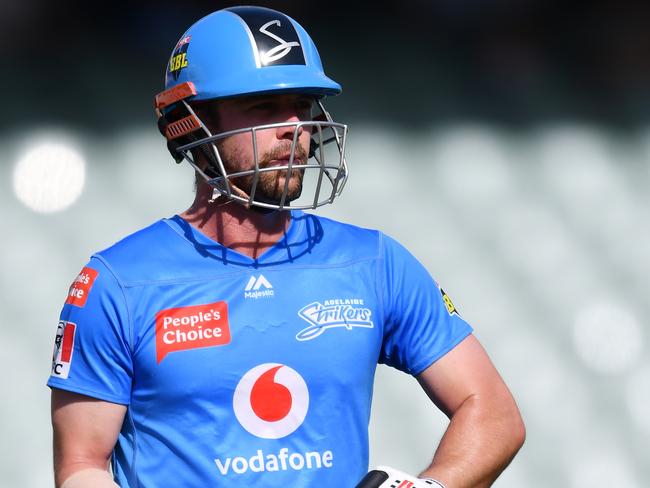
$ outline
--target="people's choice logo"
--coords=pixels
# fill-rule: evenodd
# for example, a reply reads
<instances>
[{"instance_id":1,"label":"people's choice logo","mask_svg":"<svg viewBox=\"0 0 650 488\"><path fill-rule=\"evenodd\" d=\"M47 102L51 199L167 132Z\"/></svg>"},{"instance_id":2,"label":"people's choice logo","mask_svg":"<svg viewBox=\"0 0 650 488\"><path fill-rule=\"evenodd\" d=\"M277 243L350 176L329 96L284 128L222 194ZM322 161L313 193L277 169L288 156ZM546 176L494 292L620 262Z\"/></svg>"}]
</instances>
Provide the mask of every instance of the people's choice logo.
<instances>
[{"instance_id":1,"label":"people's choice logo","mask_svg":"<svg viewBox=\"0 0 650 488\"><path fill-rule=\"evenodd\" d=\"M251 434L261 438L270 439L277 439L287 436L296 430L303 422L307 413L309 404L309 394L307 386L303 378L293 369L285 365L274 363L265 363L250 369L240 380L235 390L233 401L233 406L236 417L242 426Z\"/></svg>"},{"instance_id":2,"label":"people's choice logo","mask_svg":"<svg viewBox=\"0 0 650 488\"><path fill-rule=\"evenodd\" d=\"M99 272L89 267L84 267L74 280L69 289L67 298L65 303L82 308L85 306L88 295L92 287L94 282L98 275Z\"/></svg>"},{"instance_id":3,"label":"people's choice logo","mask_svg":"<svg viewBox=\"0 0 650 488\"><path fill-rule=\"evenodd\" d=\"M227 345L231 340L228 318L227 302L221 301L214 303L201 305L172 308L159 311L156 315L156 325L155 329L156 343L156 359L159 364L169 353L199 348Z\"/></svg>"},{"instance_id":4,"label":"people's choice logo","mask_svg":"<svg viewBox=\"0 0 650 488\"><path fill-rule=\"evenodd\" d=\"M299 42L293 41L288 42L272 32L268 31L268 28L272 25L281 26L280 20L273 20L266 23L260 27L259 32L268 36L276 41L278 45L263 53L260 53L260 58L263 65L267 65L284 57L291 51L292 47L300 46Z\"/></svg>"}]
</instances>

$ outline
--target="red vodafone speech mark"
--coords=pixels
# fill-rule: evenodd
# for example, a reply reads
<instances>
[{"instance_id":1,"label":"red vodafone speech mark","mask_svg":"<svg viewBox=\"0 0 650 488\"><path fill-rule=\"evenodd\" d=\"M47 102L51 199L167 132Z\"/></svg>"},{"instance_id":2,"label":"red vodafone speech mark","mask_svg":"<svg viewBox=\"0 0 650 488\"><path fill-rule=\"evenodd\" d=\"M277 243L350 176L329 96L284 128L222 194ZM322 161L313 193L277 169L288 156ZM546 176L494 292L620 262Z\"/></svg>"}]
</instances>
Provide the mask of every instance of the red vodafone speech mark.
<instances>
[{"instance_id":1,"label":"red vodafone speech mark","mask_svg":"<svg viewBox=\"0 0 650 488\"><path fill-rule=\"evenodd\" d=\"M276 373L283 365L278 365L263 373L255 383L252 388L250 398L251 406L256 415L263 420L269 422L274 422L282 419L286 417L291 409L292 403L291 391L284 385L275 382L275 377Z\"/></svg>"},{"instance_id":2,"label":"red vodafone speech mark","mask_svg":"<svg viewBox=\"0 0 650 488\"><path fill-rule=\"evenodd\" d=\"M69 289L67 298L65 303L77 306L78 307L84 307L89 293L95 280L99 272L89 267L84 267L74 280Z\"/></svg>"},{"instance_id":3,"label":"red vodafone speech mark","mask_svg":"<svg viewBox=\"0 0 650 488\"><path fill-rule=\"evenodd\" d=\"M216 346L228 344L231 339L229 327L226 302L222 301L216 303L167 309L160 311L156 314L156 355L158 364L168 354L172 352L197 348Z\"/></svg>"}]
</instances>

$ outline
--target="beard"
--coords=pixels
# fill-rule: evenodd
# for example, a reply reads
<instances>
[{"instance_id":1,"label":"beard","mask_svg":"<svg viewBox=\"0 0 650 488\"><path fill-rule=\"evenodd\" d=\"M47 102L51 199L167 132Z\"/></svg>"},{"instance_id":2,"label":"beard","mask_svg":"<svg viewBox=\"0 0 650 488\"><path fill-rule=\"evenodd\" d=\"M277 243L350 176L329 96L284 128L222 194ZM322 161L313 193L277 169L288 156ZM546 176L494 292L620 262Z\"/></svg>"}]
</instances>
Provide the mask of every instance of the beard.
<instances>
[{"instance_id":1,"label":"beard","mask_svg":"<svg viewBox=\"0 0 650 488\"><path fill-rule=\"evenodd\" d=\"M288 169L278 169L259 171L254 197L255 201L277 205L281 202L284 194L287 177L289 181L284 200L285 204L299 198L302 192L303 184L304 168L292 168L290 175ZM230 150L222 143L216 143L225 168L229 174L240 172L249 169L254 170L254 161L250 160L241 150ZM263 153L259 159L259 169L270 168L276 165L278 160L291 151L291 143L287 141L287 144L278 146L270 151ZM253 190L254 174L232 177L228 180L249 196ZM308 158L308 154L302 145L296 144L293 165L306 165ZM288 166L288 162L278 166Z\"/></svg>"}]
</instances>

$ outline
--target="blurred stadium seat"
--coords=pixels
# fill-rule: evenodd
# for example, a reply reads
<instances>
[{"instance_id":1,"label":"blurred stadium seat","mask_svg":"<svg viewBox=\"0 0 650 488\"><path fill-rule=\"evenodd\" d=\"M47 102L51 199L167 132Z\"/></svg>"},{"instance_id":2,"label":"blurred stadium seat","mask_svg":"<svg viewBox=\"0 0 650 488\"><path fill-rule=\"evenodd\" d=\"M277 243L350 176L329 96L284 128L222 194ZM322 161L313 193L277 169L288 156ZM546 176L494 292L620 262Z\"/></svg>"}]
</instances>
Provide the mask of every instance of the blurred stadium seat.
<instances>
[{"instance_id":1,"label":"blurred stadium seat","mask_svg":"<svg viewBox=\"0 0 650 488\"><path fill-rule=\"evenodd\" d=\"M527 423L528 441L519 457L495 486L506 488L559 486L586 488L613 478L619 488L650 486L650 471L645 457L650 426L650 357L647 344L650 230L646 221L650 212L650 146L645 132L622 138L615 133L580 125L550 125L516 133L478 123L413 132L368 125L356 127L349 140L350 182L338 203L319 212L367 227L379 228L401 240L427 266L474 328L515 393ZM192 200L193 175L188 166L174 165L155 129L150 128L103 138L76 132L67 135L85 157L85 185L78 199L61 212L42 214L20 203L11 184L19 160L34 140L5 136L0 145L6 148L0 165L5 236L0 245L2 267L0 307L5 348L2 388L5 401L0 404L0 424L4 437L0 465L6 486L40 487L50 485L51 470L46 380L57 315L68 285L90 254L153 220L183 210ZM413 379L383 367L379 368L371 429L371 464L392 464L414 473L427 463L447 421L439 412L432 415L430 403ZM66 192L62 179L51 191Z\"/></svg>"}]
</instances>

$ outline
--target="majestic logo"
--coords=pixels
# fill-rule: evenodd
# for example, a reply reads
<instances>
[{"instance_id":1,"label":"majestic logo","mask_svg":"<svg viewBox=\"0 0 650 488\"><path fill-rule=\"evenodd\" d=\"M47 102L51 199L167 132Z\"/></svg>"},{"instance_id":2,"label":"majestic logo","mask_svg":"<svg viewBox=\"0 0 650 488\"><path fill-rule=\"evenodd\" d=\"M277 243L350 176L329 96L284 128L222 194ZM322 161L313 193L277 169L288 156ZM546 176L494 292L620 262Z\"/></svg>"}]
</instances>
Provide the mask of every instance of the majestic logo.
<instances>
[{"instance_id":1,"label":"majestic logo","mask_svg":"<svg viewBox=\"0 0 650 488\"><path fill-rule=\"evenodd\" d=\"M231 339L228 318L227 302L222 301L211 304L164 309L156 314L156 325L155 329L157 362L160 363L166 355L172 352L197 348L225 345L229 343Z\"/></svg>"},{"instance_id":2,"label":"majestic logo","mask_svg":"<svg viewBox=\"0 0 650 488\"><path fill-rule=\"evenodd\" d=\"M374 327L372 319L372 312L369 308L363 307L364 303L362 299L337 299L333 300L327 300L322 304L319 302L313 302L299 310L298 315L310 324L296 335L296 339L300 341L306 341L316 338L328 329L340 327L344 327L349 330L355 327L370 328Z\"/></svg>"},{"instance_id":3,"label":"majestic logo","mask_svg":"<svg viewBox=\"0 0 650 488\"><path fill-rule=\"evenodd\" d=\"M285 365L274 363L265 363L251 369L240 380L235 390L233 400L233 407L235 415L242 427L254 436L266 439L277 439L287 436L296 430L303 422L307 413L309 404L309 394L307 386L303 378L293 369Z\"/></svg>"},{"instance_id":4,"label":"majestic logo","mask_svg":"<svg viewBox=\"0 0 650 488\"><path fill-rule=\"evenodd\" d=\"M74 305L81 308L84 307L89 293L92 287L94 282L98 275L99 272L89 267L84 267L74 280L69 289L67 298L65 303L68 304Z\"/></svg>"},{"instance_id":5,"label":"majestic logo","mask_svg":"<svg viewBox=\"0 0 650 488\"><path fill-rule=\"evenodd\" d=\"M245 288L244 297L248 299L250 298L254 299L270 297L274 295L273 287L269 281L262 275L259 275L259 277L251 276Z\"/></svg>"},{"instance_id":6,"label":"majestic logo","mask_svg":"<svg viewBox=\"0 0 650 488\"><path fill-rule=\"evenodd\" d=\"M263 33L278 42L278 45L265 52L260 52L260 58L263 65L266 65L274 62L284 57L290 52L292 47L300 46L300 43L296 41L287 42L279 36L268 31L268 29L271 25L275 25L281 28L281 24L280 20L271 20L260 27L259 32Z\"/></svg>"},{"instance_id":7,"label":"majestic logo","mask_svg":"<svg viewBox=\"0 0 650 488\"><path fill-rule=\"evenodd\" d=\"M68 379L70 366L74 350L74 340L76 325L73 323L61 320L58 324L55 339L51 372L52 375L63 379Z\"/></svg>"}]
</instances>

